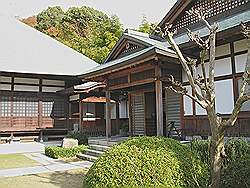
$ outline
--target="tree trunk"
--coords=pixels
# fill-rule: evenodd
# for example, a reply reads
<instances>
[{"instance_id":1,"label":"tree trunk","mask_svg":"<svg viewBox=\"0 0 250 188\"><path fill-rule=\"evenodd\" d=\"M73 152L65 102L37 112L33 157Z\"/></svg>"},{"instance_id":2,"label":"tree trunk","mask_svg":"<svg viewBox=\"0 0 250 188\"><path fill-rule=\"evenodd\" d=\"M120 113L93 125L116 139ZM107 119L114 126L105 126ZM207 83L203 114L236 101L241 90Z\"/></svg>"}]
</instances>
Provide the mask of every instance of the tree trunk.
<instances>
[{"instance_id":1,"label":"tree trunk","mask_svg":"<svg viewBox=\"0 0 250 188\"><path fill-rule=\"evenodd\" d=\"M221 131L217 131L212 134L211 141L210 153L211 161L211 182L210 187L213 188L218 188L220 185L220 179L221 171L224 155L224 133L220 132Z\"/></svg>"},{"instance_id":2,"label":"tree trunk","mask_svg":"<svg viewBox=\"0 0 250 188\"><path fill-rule=\"evenodd\" d=\"M212 188L219 188L220 184L220 178L222 165L224 156L225 156L224 145L224 132L222 128L222 118L217 116L215 112L215 108L214 107L210 107L212 108L207 109L208 117L210 125L211 133L212 133L211 140L210 152L211 166L211 183L209 187Z\"/></svg>"}]
</instances>

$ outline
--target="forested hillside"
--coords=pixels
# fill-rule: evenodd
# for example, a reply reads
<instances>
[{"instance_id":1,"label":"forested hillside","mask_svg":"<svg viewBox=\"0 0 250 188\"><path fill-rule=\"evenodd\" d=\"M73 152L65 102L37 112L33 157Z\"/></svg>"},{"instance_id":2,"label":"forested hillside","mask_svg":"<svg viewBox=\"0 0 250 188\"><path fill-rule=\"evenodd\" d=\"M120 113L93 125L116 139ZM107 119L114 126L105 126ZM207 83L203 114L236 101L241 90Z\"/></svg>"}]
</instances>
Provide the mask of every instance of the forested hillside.
<instances>
[{"instance_id":1,"label":"forested hillside","mask_svg":"<svg viewBox=\"0 0 250 188\"><path fill-rule=\"evenodd\" d=\"M61 8L57 6L58 7L50 7L37 15L21 20L25 23L52 37L70 47L85 55L99 63L102 63L115 44L118 40L122 33L123 29L118 17L114 16L109 17L104 13L89 7L73 7L64 12Z\"/></svg>"}]
</instances>

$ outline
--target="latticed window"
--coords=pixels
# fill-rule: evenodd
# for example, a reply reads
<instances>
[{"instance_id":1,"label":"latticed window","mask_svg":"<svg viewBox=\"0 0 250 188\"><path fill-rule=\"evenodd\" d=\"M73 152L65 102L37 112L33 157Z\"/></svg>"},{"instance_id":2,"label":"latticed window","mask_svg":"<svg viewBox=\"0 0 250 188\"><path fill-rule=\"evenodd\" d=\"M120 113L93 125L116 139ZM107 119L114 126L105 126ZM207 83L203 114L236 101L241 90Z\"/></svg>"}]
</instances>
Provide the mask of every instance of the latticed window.
<instances>
[{"instance_id":1,"label":"latticed window","mask_svg":"<svg viewBox=\"0 0 250 188\"><path fill-rule=\"evenodd\" d=\"M65 108L66 108L64 99L56 98L50 98L52 99L47 99L41 103L43 104L42 107L42 115L45 117L64 117L65 115Z\"/></svg>"},{"instance_id":2,"label":"latticed window","mask_svg":"<svg viewBox=\"0 0 250 188\"><path fill-rule=\"evenodd\" d=\"M6 96L0 96L0 116L11 116L11 102L10 97Z\"/></svg>"},{"instance_id":3,"label":"latticed window","mask_svg":"<svg viewBox=\"0 0 250 188\"><path fill-rule=\"evenodd\" d=\"M203 10L208 12L206 16L206 18L210 18L220 14L223 13L227 12L235 8L246 5L249 1L250 0L199 0L194 3L193 8L195 9L199 8ZM176 20L173 24L173 29L179 29L184 28L199 21L197 17L193 15L188 15L186 12Z\"/></svg>"},{"instance_id":4,"label":"latticed window","mask_svg":"<svg viewBox=\"0 0 250 188\"><path fill-rule=\"evenodd\" d=\"M38 116L38 100L37 98L27 97L14 97L13 102L13 116L17 116L22 117L27 116L31 117Z\"/></svg>"},{"instance_id":5,"label":"latticed window","mask_svg":"<svg viewBox=\"0 0 250 188\"><path fill-rule=\"evenodd\" d=\"M152 78L155 76L155 70L153 69L149 69L151 70L147 70L140 72L131 74L131 81L133 82L145 79Z\"/></svg>"},{"instance_id":6,"label":"latticed window","mask_svg":"<svg viewBox=\"0 0 250 188\"><path fill-rule=\"evenodd\" d=\"M120 77L112 79L109 80L109 85L112 86L122 84L128 83L128 76L122 76L124 77Z\"/></svg>"}]
</instances>

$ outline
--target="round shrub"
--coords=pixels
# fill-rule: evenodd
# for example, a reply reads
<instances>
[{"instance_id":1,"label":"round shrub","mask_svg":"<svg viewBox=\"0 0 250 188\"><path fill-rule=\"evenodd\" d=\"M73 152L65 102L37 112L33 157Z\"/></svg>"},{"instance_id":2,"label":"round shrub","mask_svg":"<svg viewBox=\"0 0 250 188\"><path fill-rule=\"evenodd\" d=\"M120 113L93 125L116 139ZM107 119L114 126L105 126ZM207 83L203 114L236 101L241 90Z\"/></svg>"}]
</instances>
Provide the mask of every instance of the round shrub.
<instances>
[{"instance_id":1,"label":"round shrub","mask_svg":"<svg viewBox=\"0 0 250 188\"><path fill-rule=\"evenodd\" d=\"M203 175L203 168L202 163L194 158L190 150L187 146L181 144L177 141L172 139L160 137L136 137L128 140L118 145L114 146L98 159L89 170L84 180L84 187L92 188L93 187L197 187L200 179Z\"/></svg>"}]
</instances>

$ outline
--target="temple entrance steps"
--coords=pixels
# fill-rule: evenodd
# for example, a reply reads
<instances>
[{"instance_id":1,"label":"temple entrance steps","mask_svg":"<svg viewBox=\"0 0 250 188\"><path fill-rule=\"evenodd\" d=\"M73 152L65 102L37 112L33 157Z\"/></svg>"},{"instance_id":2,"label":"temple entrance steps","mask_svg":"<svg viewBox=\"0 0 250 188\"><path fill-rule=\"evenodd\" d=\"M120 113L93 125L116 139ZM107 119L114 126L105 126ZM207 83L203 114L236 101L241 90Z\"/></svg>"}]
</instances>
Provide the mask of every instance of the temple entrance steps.
<instances>
[{"instance_id":1,"label":"temple entrance steps","mask_svg":"<svg viewBox=\"0 0 250 188\"><path fill-rule=\"evenodd\" d=\"M98 158L99 157L107 150L112 146L122 141L127 139L127 137L113 137L107 140L106 138L102 137L99 137L95 138L89 138L88 142L89 146L89 147L84 154L80 154L79 153L78 158L92 162L95 162Z\"/></svg>"}]
</instances>

